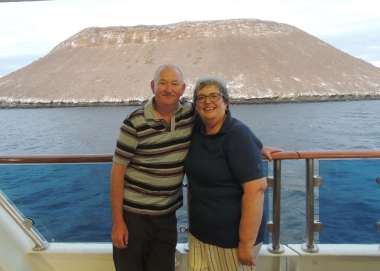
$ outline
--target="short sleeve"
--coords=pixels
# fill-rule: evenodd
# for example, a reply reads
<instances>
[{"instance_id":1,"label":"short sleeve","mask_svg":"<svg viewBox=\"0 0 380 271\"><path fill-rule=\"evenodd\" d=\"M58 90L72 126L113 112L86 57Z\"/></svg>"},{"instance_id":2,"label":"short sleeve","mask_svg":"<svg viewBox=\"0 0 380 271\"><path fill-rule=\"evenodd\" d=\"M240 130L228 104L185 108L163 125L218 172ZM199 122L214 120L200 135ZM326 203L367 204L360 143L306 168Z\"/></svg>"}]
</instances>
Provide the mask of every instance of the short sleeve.
<instances>
[{"instance_id":1,"label":"short sleeve","mask_svg":"<svg viewBox=\"0 0 380 271\"><path fill-rule=\"evenodd\" d=\"M224 145L228 164L233 175L235 179L242 183L252 180L258 179L264 177L263 165L261 155L262 144L259 139L255 136L247 126L243 125L236 125L228 134L225 140Z\"/></svg>"},{"instance_id":2,"label":"short sleeve","mask_svg":"<svg viewBox=\"0 0 380 271\"><path fill-rule=\"evenodd\" d=\"M135 154L138 143L138 139L136 129L130 121L127 118L123 123L120 129L120 133L117 142L115 151L113 157L113 163L124 165L128 165L131 160Z\"/></svg>"}]
</instances>

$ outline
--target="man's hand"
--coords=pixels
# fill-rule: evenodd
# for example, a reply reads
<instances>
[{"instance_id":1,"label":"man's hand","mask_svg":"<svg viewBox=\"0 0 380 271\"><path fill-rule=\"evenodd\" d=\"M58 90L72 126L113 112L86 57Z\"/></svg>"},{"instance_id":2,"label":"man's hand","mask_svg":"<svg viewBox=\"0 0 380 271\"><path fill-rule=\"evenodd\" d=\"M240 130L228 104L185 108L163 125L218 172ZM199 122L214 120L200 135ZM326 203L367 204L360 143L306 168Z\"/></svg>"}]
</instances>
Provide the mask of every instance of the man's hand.
<instances>
[{"instance_id":1,"label":"man's hand","mask_svg":"<svg viewBox=\"0 0 380 271\"><path fill-rule=\"evenodd\" d=\"M114 246L120 249L122 248L126 248L128 244L128 230L126 225L124 222L120 222L118 223L113 225L112 230L112 242Z\"/></svg>"},{"instance_id":2,"label":"man's hand","mask_svg":"<svg viewBox=\"0 0 380 271\"><path fill-rule=\"evenodd\" d=\"M251 266L255 266L256 264L256 258L253 254L253 246L252 242L248 242L244 243L245 242L239 242L238 253L238 259L241 264Z\"/></svg>"}]
</instances>

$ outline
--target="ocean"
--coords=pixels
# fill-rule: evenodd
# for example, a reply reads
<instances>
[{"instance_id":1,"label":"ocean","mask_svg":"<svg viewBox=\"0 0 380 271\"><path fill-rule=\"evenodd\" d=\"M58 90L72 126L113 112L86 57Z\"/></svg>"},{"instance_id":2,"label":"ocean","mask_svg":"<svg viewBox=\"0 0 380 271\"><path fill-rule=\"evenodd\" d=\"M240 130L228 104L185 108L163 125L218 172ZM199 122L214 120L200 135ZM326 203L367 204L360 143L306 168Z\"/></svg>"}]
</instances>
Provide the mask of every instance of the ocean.
<instances>
[{"instance_id":1,"label":"ocean","mask_svg":"<svg viewBox=\"0 0 380 271\"><path fill-rule=\"evenodd\" d=\"M32 218L37 228L49 241L64 242L108 242L110 238L110 213L108 196L109 190L108 180L110 167L109 162L104 164L58 165L0 165L0 187L26 216ZM380 150L380 101L365 101L232 105L231 110L233 115L247 124L261 141L266 145L290 151L315 150ZM80 154L112 154L120 124L125 117L137 107L130 106L115 106L110 107L35 108L25 109L0 109L0 155ZM355 189L347 189L337 186L337 182L327 183L319 190L319 217L325 227L319 237L321 242L348 242L380 243L380 236L372 226L380 217L380 186L375 183L370 185L372 179L380 175L378 160L371 160L370 170L366 172L369 185L364 187L360 194L367 195L364 199L359 199ZM305 227L305 196L304 163L300 161L290 161L283 164L282 214L281 243L304 243ZM329 180L331 174L346 181L348 187L357 180L348 177L357 175L351 171L355 168L362 172L363 165L344 164L342 168L350 168L351 175L337 174L336 167L320 163L320 175L327 174L325 179ZM336 239L336 231L351 223L352 216L360 224L354 231L347 231ZM178 211L179 227L185 226L187 222L186 209ZM346 213L330 207L335 205L331 199L337 197ZM341 224L333 222L340 213L347 215L339 220ZM335 187L344 193L338 196ZM180 240L184 241L185 235L180 233ZM360 212L358 216L350 214L354 211Z\"/></svg>"}]
</instances>

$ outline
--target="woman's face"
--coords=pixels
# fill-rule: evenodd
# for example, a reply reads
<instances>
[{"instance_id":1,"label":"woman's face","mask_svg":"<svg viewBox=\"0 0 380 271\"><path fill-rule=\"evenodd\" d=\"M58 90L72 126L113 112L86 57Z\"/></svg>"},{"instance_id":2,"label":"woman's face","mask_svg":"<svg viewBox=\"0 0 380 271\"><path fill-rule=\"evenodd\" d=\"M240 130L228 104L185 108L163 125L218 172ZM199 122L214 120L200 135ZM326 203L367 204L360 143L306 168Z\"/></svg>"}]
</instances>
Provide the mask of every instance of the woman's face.
<instances>
[{"instance_id":1,"label":"woman's face","mask_svg":"<svg viewBox=\"0 0 380 271\"><path fill-rule=\"evenodd\" d=\"M213 85L208 85L199 90L197 94L196 109L198 113L204 122L211 121L215 122L216 121L224 121L225 114L227 106L225 103L223 98L217 86Z\"/></svg>"}]
</instances>

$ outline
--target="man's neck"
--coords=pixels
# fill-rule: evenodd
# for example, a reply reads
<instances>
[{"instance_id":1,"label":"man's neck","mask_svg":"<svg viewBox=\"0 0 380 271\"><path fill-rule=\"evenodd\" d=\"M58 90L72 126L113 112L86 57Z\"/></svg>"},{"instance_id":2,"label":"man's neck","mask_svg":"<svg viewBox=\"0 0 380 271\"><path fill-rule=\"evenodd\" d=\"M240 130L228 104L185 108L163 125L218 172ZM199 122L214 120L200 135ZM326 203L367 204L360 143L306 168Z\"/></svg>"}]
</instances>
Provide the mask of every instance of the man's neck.
<instances>
[{"instance_id":1,"label":"man's neck","mask_svg":"<svg viewBox=\"0 0 380 271\"><path fill-rule=\"evenodd\" d=\"M162 116L170 116L174 115L177 110L178 106L178 104L176 104L172 106L164 105L166 106L161 106L158 104L153 100L153 106L154 110Z\"/></svg>"},{"instance_id":2,"label":"man's neck","mask_svg":"<svg viewBox=\"0 0 380 271\"><path fill-rule=\"evenodd\" d=\"M153 107L158 117L164 119L167 123L171 123L170 122L172 115L174 115L177 109L178 105L169 106L165 105L166 106L160 106L153 102Z\"/></svg>"}]
</instances>

